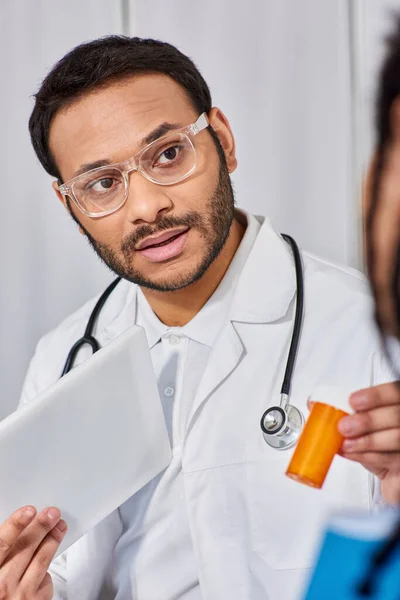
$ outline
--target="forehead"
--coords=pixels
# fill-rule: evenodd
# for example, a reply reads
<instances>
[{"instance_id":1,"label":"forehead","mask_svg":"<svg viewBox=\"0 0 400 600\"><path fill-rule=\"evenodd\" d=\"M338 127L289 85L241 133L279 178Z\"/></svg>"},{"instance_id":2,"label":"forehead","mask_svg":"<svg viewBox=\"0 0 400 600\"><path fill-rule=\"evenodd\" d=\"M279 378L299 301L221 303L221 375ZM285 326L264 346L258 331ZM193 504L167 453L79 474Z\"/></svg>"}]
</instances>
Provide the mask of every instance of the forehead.
<instances>
[{"instance_id":1,"label":"forehead","mask_svg":"<svg viewBox=\"0 0 400 600\"><path fill-rule=\"evenodd\" d=\"M70 178L80 165L106 159L116 163L133 155L140 149L139 142L163 122L178 123L184 126L189 125L199 116L192 105L186 92L182 87L169 77L161 74L146 74L127 78L91 92L75 101L69 106L57 113L52 122L50 129L49 141L50 149L64 180Z\"/></svg>"}]
</instances>

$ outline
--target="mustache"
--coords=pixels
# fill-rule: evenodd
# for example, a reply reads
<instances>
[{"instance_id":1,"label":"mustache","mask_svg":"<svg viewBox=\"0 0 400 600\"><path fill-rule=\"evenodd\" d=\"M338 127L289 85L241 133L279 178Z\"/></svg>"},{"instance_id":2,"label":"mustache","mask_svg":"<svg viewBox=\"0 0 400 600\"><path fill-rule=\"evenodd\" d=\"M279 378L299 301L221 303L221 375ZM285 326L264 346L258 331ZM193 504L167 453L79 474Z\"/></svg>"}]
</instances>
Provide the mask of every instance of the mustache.
<instances>
[{"instance_id":1,"label":"mustache","mask_svg":"<svg viewBox=\"0 0 400 600\"><path fill-rule=\"evenodd\" d=\"M121 247L122 252L125 256L129 256L138 244L147 237L155 235L167 230L179 227L196 228L204 232L205 229L203 217L198 213L193 211L181 216L169 216L161 217L156 226L144 225L140 226L123 240Z\"/></svg>"}]
</instances>

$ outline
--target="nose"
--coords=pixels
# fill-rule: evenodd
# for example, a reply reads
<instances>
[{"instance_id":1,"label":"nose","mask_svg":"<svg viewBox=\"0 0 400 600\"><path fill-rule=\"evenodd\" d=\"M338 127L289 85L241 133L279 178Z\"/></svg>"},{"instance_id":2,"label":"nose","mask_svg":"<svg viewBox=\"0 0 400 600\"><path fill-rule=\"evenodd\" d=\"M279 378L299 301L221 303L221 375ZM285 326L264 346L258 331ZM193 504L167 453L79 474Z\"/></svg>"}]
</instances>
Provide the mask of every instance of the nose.
<instances>
[{"instance_id":1,"label":"nose","mask_svg":"<svg viewBox=\"0 0 400 600\"><path fill-rule=\"evenodd\" d=\"M137 171L132 171L129 175L129 179L128 196L126 205L128 218L130 222L135 224L154 223L158 220L161 215L166 213L172 208L173 204L169 197L167 186L161 186L149 181Z\"/></svg>"}]
</instances>

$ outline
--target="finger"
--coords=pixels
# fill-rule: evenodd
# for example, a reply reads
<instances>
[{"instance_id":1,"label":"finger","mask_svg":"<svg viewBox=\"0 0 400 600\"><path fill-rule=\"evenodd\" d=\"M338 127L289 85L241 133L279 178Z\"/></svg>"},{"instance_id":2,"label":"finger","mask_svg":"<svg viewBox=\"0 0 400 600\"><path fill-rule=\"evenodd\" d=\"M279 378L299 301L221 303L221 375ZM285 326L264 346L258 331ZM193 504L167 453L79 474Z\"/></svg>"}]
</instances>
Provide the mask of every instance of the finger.
<instances>
[{"instance_id":1,"label":"finger","mask_svg":"<svg viewBox=\"0 0 400 600\"><path fill-rule=\"evenodd\" d=\"M365 435L371 433L391 429L400 428L400 404L357 413L353 415L342 418L338 424L338 429L341 434L349 438L353 438Z\"/></svg>"},{"instance_id":2,"label":"finger","mask_svg":"<svg viewBox=\"0 0 400 600\"><path fill-rule=\"evenodd\" d=\"M399 382L394 382L356 391L351 395L349 400L353 409L357 411L363 411L390 405L400 405L400 387Z\"/></svg>"},{"instance_id":3,"label":"finger","mask_svg":"<svg viewBox=\"0 0 400 600\"><path fill-rule=\"evenodd\" d=\"M20 580L38 547L46 536L60 520L61 515L59 510L55 507L51 507L39 513L29 526L24 530L16 541L3 564L2 570L4 578L10 578Z\"/></svg>"},{"instance_id":4,"label":"finger","mask_svg":"<svg viewBox=\"0 0 400 600\"><path fill-rule=\"evenodd\" d=\"M52 579L50 573L46 572L45 576L38 589L38 592L51 591L51 594L53 594L53 584ZM52 595L48 597L52 599Z\"/></svg>"},{"instance_id":5,"label":"finger","mask_svg":"<svg viewBox=\"0 0 400 600\"><path fill-rule=\"evenodd\" d=\"M357 462L364 466L368 470L372 472L379 477L386 475L387 471L395 470L400 468L400 456L396 453L376 453L372 452L360 453L347 453L342 451L338 453L343 457L350 461Z\"/></svg>"},{"instance_id":6,"label":"finger","mask_svg":"<svg viewBox=\"0 0 400 600\"><path fill-rule=\"evenodd\" d=\"M32 559L21 580L20 586L22 590L28 593L35 593L44 586L43 582L54 556L66 534L67 530L67 525L64 520L60 520L56 526L49 532L40 545Z\"/></svg>"},{"instance_id":7,"label":"finger","mask_svg":"<svg viewBox=\"0 0 400 600\"><path fill-rule=\"evenodd\" d=\"M35 600L52 600L54 595L54 591L53 582L50 574L46 573L45 577L41 583L39 588L34 594ZM32 597L32 593L28 592L31 595L24 597L28 598Z\"/></svg>"},{"instance_id":8,"label":"finger","mask_svg":"<svg viewBox=\"0 0 400 600\"><path fill-rule=\"evenodd\" d=\"M46 573L45 577L42 583L39 588L38 592L36 593L35 600L52 600L54 591L52 579L49 573Z\"/></svg>"},{"instance_id":9,"label":"finger","mask_svg":"<svg viewBox=\"0 0 400 600\"><path fill-rule=\"evenodd\" d=\"M390 469L395 469L400 462L399 457L393 453L375 453L371 452L365 453L348 453L341 451L338 453L344 458L353 462L356 462L360 464L379 478L383 479Z\"/></svg>"},{"instance_id":10,"label":"finger","mask_svg":"<svg viewBox=\"0 0 400 600\"><path fill-rule=\"evenodd\" d=\"M46 573L42 582L39 586L38 591L39 592L47 587L47 588L51 585L52 588L53 586L53 581L51 577L50 573Z\"/></svg>"},{"instance_id":11,"label":"finger","mask_svg":"<svg viewBox=\"0 0 400 600\"><path fill-rule=\"evenodd\" d=\"M0 566L1 566L15 543L22 532L32 521L36 514L36 509L32 506L27 506L18 510L7 519L0 528Z\"/></svg>"},{"instance_id":12,"label":"finger","mask_svg":"<svg viewBox=\"0 0 400 600\"><path fill-rule=\"evenodd\" d=\"M50 574L47 572L38 590L35 594L35 600L53 600L54 590L52 579Z\"/></svg>"},{"instance_id":13,"label":"finger","mask_svg":"<svg viewBox=\"0 0 400 600\"><path fill-rule=\"evenodd\" d=\"M347 453L352 452L387 452L400 453L400 429L396 428L372 433L352 439L344 439L341 450Z\"/></svg>"}]
</instances>

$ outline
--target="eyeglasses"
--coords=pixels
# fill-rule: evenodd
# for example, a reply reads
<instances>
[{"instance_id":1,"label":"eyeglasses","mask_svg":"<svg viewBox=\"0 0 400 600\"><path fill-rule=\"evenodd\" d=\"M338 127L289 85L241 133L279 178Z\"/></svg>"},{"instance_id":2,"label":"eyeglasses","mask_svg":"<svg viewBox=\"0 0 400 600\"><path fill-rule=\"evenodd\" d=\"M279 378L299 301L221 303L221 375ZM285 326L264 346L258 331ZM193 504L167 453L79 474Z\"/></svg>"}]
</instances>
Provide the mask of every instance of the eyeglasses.
<instances>
[{"instance_id":1,"label":"eyeglasses","mask_svg":"<svg viewBox=\"0 0 400 600\"><path fill-rule=\"evenodd\" d=\"M166 186L178 183L189 177L195 170L197 163L197 157L193 138L201 131L208 127L209 123L206 113L202 113L194 123L186 127L169 133L146 146L132 158L123 162L96 168L73 178L57 188L63 196L69 196L79 209L88 216L94 218L106 216L118 210L127 200L129 189L129 173L136 171L153 183Z\"/></svg>"}]
</instances>

